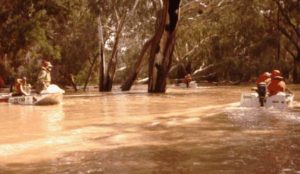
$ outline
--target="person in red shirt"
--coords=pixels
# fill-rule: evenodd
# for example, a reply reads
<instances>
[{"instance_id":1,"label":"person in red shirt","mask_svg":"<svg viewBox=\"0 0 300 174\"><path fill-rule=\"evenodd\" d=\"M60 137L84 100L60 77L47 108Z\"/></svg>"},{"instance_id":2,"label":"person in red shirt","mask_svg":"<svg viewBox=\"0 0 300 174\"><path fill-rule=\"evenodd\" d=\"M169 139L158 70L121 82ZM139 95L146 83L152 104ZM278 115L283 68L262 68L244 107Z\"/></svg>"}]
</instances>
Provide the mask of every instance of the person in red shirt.
<instances>
[{"instance_id":1,"label":"person in red shirt","mask_svg":"<svg viewBox=\"0 0 300 174\"><path fill-rule=\"evenodd\" d=\"M189 83L193 80L191 74L186 74L188 75L185 75L184 79L181 81L186 84L187 88L189 88Z\"/></svg>"},{"instance_id":2,"label":"person in red shirt","mask_svg":"<svg viewBox=\"0 0 300 174\"><path fill-rule=\"evenodd\" d=\"M270 96L275 95L279 92L285 92L286 90L286 85L284 81L283 80L283 76L282 78L281 74L279 70L273 70L272 73L271 78L271 82L268 86L269 97Z\"/></svg>"},{"instance_id":3,"label":"person in red shirt","mask_svg":"<svg viewBox=\"0 0 300 174\"><path fill-rule=\"evenodd\" d=\"M271 74L269 72L265 72L261 74L256 81L256 85L259 85L261 83L265 83L267 85L270 83L271 79Z\"/></svg>"}]
</instances>

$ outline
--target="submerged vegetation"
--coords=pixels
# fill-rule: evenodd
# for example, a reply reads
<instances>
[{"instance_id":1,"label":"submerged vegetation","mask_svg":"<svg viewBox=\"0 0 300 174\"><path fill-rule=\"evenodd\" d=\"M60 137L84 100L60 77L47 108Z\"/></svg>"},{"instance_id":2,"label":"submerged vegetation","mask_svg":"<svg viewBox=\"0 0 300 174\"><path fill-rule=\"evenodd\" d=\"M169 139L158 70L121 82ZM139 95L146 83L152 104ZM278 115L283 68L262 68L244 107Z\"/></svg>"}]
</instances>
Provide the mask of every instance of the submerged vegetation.
<instances>
[{"instance_id":1,"label":"submerged vegetation","mask_svg":"<svg viewBox=\"0 0 300 174\"><path fill-rule=\"evenodd\" d=\"M148 70L153 73L150 67L160 69L171 79L182 78L187 73L193 74L193 78L198 81L204 81L219 82L223 81L246 82L250 81L263 71L269 71L275 68L281 70L286 80L295 83L300 83L300 70L299 66L300 58L300 0L245 0L241 1L233 0L181 0L176 1L160 0L142 1L134 0L3 0L0 3L0 75L6 79L12 77L27 76L33 84L41 59L48 59L54 64L53 77L58 85L86 85L90 83L99 85L102 91L110 91L112 83L123 83L124 90L128 90L132 82L137 78L143 79L149 77ZM162 49L157 52L158 46L161 42L166 44L163 48L168 51L160 54L165 56L164 61L157 64L157 56ZM162 41L161 35L167 36L173 39L171 44ZM163 78L155 83L165 83ZM181 13L177 13L176 2ZM170 57L165 55L170 53Z\"/></svg>"}]
</instances>

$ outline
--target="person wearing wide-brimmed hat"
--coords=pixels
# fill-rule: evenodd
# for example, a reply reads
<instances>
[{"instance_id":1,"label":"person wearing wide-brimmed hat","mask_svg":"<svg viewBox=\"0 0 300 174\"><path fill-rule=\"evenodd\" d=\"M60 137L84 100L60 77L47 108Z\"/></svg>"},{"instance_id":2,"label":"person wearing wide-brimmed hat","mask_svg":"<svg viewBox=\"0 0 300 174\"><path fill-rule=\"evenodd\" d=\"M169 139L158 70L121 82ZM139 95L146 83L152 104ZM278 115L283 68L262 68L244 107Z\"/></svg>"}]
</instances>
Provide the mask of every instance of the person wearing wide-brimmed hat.
<instances>
[{"instance_id":1,"label":"person wearing wide-brimmed hat","mask_svg":"<svg viewBox=\"0 0 300 174\"><path fill-rule=\"evenodd\" d=\"M286 83L284 81L282 75L281 77L281 72L278 70L273 70L271 76L271 82L268 87L269 95L270 96L275 95L279 92L285 92L286 90Z\"/></svg>"},{"instance_id":2,"label":"person wearing wide-brimmed hat","mask_svg":"<svg viewBox=\"0 0 300 174\"><path fill-rule=\"evenodd\" d=\"M262 83L265 83L267 85L270 83L271 79L271 74L269 72L265 72L261 74L260 74L257 80L256 81L256 85L258 85Z\"/></svg>"},{"instance_id":3,"label":"person wearing wide-brimmed hat","mask_svg":"<svg viewBox=\"0 0 300 174\"><path fill-rule=\"evenodd\" d=\"M40 73L39 73L36 85L36 89L37 93L39 93L43 90L47 89L50 86L51 82L51 73L50 75L53 66L52 65L49 61L44 61L46 60L42 61L42 65Z\"/></svg>"}]
</instances>

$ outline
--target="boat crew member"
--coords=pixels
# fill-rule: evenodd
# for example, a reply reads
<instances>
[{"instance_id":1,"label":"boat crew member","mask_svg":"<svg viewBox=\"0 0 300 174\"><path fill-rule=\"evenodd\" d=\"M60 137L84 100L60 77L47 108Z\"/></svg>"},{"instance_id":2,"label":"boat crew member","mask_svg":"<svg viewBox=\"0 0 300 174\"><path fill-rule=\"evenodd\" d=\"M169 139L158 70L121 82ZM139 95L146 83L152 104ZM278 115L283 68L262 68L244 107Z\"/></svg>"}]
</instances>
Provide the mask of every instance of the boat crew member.
<instances>
[{"instance_id":1,"label":"boat crew member","mask_svg":"<svg viewBox=\"0 0 300 174\"><path fill-rule=\"evenodd\" d=\"M256 91L258 93L259 97L259 101L261 106L263 106L265 101L265 98L267 94L267 87L269 84L271 80L271 74L269 72L265 72L261 74L256 81L257 88Z\"/></svg>"},{"instance_id":2,"label":"boat crew member","mask_svg":"<svg viewBox=\"0 0 300 174\"><path fill-rule=\"evenodd\" d=\"M30 93L31 85L27 83L27 78L25 77L20 78L22 79L17 79L14 86L15 90L15 92L11 95L16 96L30 95Z\"/></svg>"},{"instance_id":3,"label":"boat crew member","mask_svg":"<svg viewBox=\"0 0 300 174\"><path fill-rule=\"evenodd\" d=\"M272 73L271 78L271 82L268 86L269 96L275 95L279 92L285 92L286 90L286 85L284 81L283 80L283 76L282 78L281 74L279 70L273 70Z\"/></svg>"},{"instance_id":4,"label":"boat crew member","mask_svg":"<svg viewBox=\"0 0 300 174\"><path fill-rule=\"evenodd\" d=\"M39 93L43 90L47 89L50 86L51 82L51 76L52 64L48 61L43 60L41 70L38 76L38 79L36 85L36 89L37 93Z\"/></svg>"},{"instance_id":5,"label":"boat crew member","mask_svg":"<svg viewBox=\"0 0 300 174\"><path fill-rule=\"evenodd\" d=\"M277 76L282 76L280 71L278 70L273 70L271 73L271 78L273 78Z\"/></svg>"},{"instance_id":6,"label":"boat crew member","mask_svg":"<svg viewBox=\"0 0 300 174\"><path fill-rule=\"evenodd\" d=\"M256 81L256 85L259 85L261 83L265 83L267 86L271 81L271 74L269 72L265 72L261 74Z\"/></svg>"},{"instance_id":7,"label":"boat crew member","mask_svg":"<svg viewBox=\"0 0 300 174\"><path fill-rule=\"evenodd\" d=\"M191 74L186 74L188 75L185 75L184 79L181 81L186 84L187 88L189 88L189 84L192 80L192 78Z\"/></svg>"}]
</instances>

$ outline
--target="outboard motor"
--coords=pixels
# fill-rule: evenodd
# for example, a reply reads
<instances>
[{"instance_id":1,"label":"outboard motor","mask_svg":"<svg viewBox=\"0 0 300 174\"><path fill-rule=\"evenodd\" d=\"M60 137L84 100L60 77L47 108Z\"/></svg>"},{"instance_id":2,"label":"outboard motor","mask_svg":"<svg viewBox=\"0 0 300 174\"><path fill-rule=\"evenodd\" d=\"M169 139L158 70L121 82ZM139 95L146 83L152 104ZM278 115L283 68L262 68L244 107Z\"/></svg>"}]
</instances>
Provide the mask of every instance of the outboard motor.
<instances>
[{"instance_id":1,"label":"outboard motor","mask_svg":"<svg viewBox=\"0 0 300 174\"><path fill-rule=\"evenodd\" d=\"M259 96L259 98L260 106L264 106L265 98L266 98L267 90L266 83L259 83L257 86L257 92Z\"/></svg>"}]
</instances>

